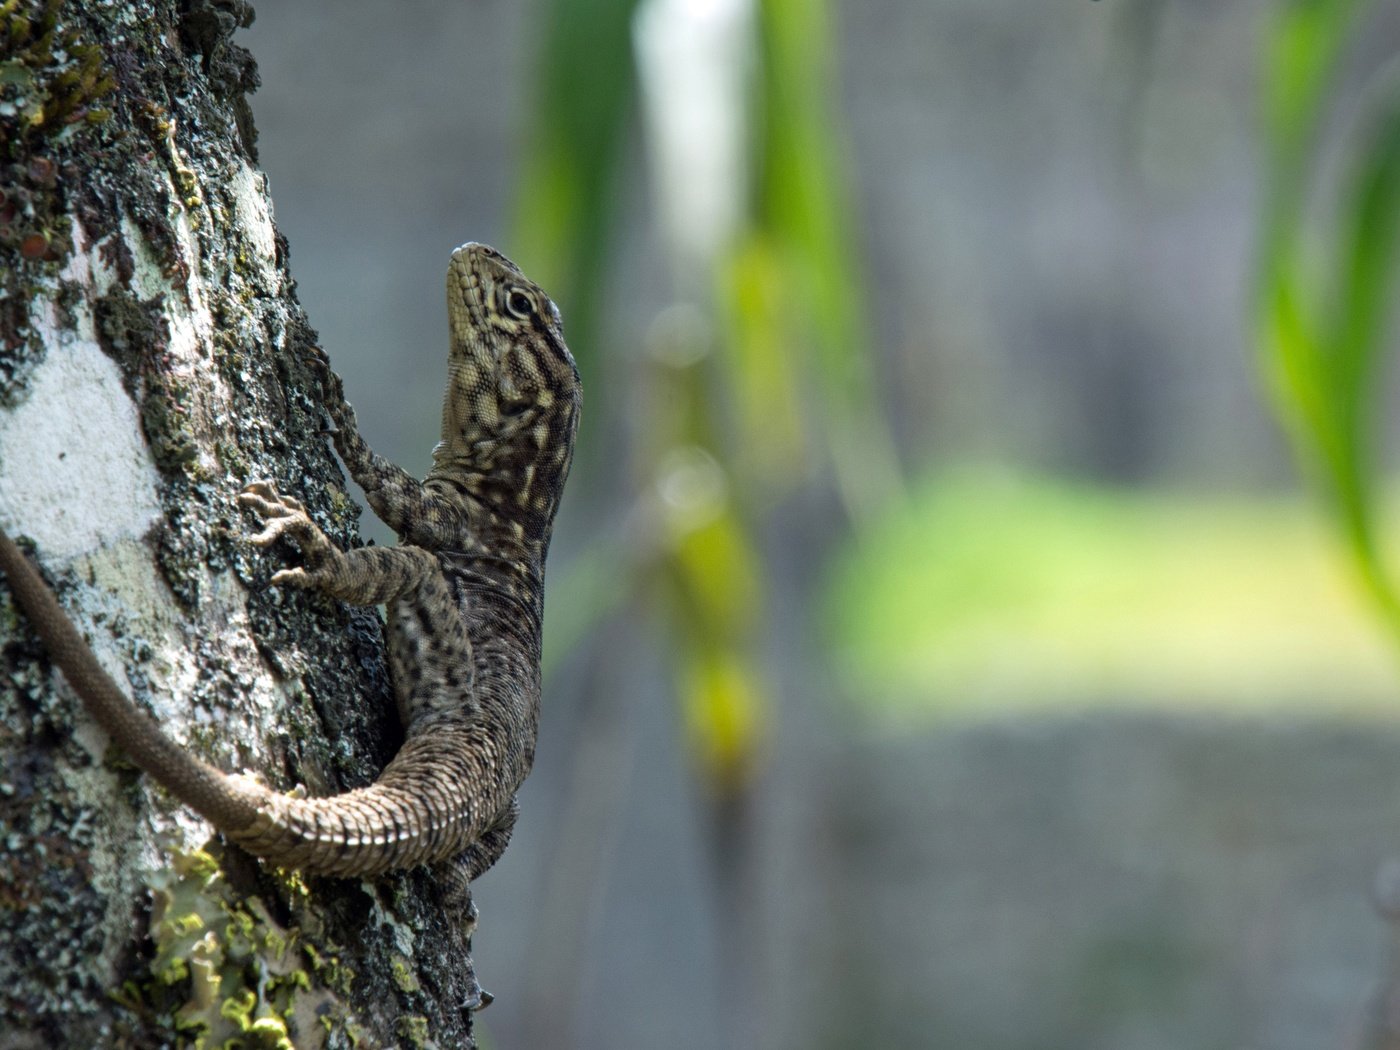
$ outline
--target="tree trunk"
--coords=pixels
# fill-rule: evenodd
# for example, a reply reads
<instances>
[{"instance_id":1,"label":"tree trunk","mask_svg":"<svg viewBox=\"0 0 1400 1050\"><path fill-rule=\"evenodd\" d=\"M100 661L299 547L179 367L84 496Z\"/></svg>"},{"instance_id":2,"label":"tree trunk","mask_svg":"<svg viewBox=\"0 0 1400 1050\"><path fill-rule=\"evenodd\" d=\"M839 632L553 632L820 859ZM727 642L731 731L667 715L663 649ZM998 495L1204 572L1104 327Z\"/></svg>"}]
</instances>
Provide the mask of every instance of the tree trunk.
<instances>
[{"instance_id":1,"label":"tree trunk","mask_svg":"<svg viewBox=\"0 0 1400 1050\"><path fill-rule=\"evenodd\" d=\"M257 552L243 541L253 526L234 500L247 481L265 478L304 501L334 540L354 544L358 514L327 441L304 351L316 341L298 305L256 155L245 93L257 85L254 63L230 36L252 13L243 0L116 0L110 3L6 0L0 17L0 523L30 548L107 669L184 744L224 769L251 769L276 786L323 794L368 783L399 744L377 615L300 592L281 593L265 585L288 551ZM421 872L369 882L304 878L261 866L136 772L87 717L0 586L0 1047L218 1045L239 1037L243 1046L469 1046L475 979L463 932L445 921Z\"/></svg>"}]
</instances>

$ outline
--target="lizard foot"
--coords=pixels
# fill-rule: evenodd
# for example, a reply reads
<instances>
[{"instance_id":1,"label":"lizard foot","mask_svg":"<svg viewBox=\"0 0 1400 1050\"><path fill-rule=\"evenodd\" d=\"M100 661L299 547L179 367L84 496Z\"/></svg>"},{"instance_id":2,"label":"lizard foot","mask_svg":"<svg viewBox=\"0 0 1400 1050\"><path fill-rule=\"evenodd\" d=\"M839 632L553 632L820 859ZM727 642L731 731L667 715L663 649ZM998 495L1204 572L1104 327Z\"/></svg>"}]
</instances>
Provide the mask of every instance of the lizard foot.
<instances>
[{"instance_id":1,"label":"lizard foot","mask_svg":"<svg viewBox=\"0 0 1400 1050\"><path fill-rule=\"evenodd\" d=\"M316 569L336 553L333 544L310 518L303 504L296 498L280 494L271 482L259 481L245 486L238 498L240 503L261 517L266 523L261 531L250 537L250 542L264 548L284 536L297 541L312 570L299 567L280 570L271 577L271 584L282 586L312 587L316 585Z\"/></svg>"},{"instance_id":2,"label":"lizard foot","mask_svg":"<svg viewBox=\"0 0 1400 1050\"><path fill-rule=\"evenodd\" d=\"M272 482L258 481L250 484L244 488L238 497L240 504L251 509L267 522L262 531L250 538L250 542L260 546L268 546L285 534L290 534L293 538L300 539L309 532L319 531L308 515L302 503L293 497L280 495Z\"/></svg>"},{"instance_id":3,"label":"lizard foot","mask_svg":"<svg viewBox=\"0 0 1400 1050\"><path fill-rule=\"evenodd\" d=\"M268 783L260 771L252 769L244 769L230 774L230 779L237 780L249 785L258 790L268 790Z\"/></svg>"},{"instance_id":4,"label":"lizard foot","mask_svg":"<svg viewBox=\"0 0 1400 1050\"><path fill-rule=\"evenodd\" d=\"M463 1003L463 1007L468 1011L474 1013L482 1011L494 1001L494 995L481 986L479 982L473 981L474 988Z\"/></svg>"},{"instance_id":5,"label":"lizard foot","mask_svg":"<svg viewBox=\"0 0 1400 1050\"><path fill-rule=\"evenodd\" d=\"M482 986L473 972L470 977L470 982L468 994L463 1003L463 1008L472 1013L481 1012L494 1001L494 995ZM479 915L477 907L470 897L470 893L468 888L465 908L459 912L464 934L469 941L476 929ZM460 901L453 902L449 900L448 907L460 906Z\"/></svg>"},{"instance_id":6,"label":"lizard foot","mask_svg":"<svg viewBox=\"0 0 1400 1050\"><path fill-rule=\"evenodd\" d=\"M344 404L344 392L343 379L332 369L329 357L325 350L318 345L313 344L305 348L304 358L322 387L322 401L334 417Z\"/></svg>"}]
</instances>

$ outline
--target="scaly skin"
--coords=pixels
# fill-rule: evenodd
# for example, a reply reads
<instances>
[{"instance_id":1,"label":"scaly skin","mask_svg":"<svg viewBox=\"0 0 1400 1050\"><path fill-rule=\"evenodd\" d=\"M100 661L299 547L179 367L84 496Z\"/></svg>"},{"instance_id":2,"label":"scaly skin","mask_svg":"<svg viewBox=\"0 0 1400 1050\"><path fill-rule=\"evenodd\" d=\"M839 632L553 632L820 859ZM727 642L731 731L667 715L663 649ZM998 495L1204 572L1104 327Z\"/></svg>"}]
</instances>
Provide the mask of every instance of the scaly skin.
<instances>
[{"instance_id":1,"label":"scaly skin","mask_svg":"<svg viewBox=\"0 0 1400 1050\"><path fill-rule=\"evenodd\" d=\"M319 800L277 793L244 776L226 774L186 753L106 675L46 584L12 541L0 531L0 565L21 608L92 715L143 769L248 851L278 865L331 876L366 876L435 862L450 897L457 897L502 854L516 817L515 792L532 766L538 721L544 564L554 516L570 466L581 396L576 367L562 337L558 312L545 294L504 257L485 245L467 244L452 254L447 281L451 342L442 434L428 476L422 482L372 452L360 436L339 378L317 350L324 406L335 425L335 447L376 513L400 537L400 546L340 551L310 519L302 505L265 482L250 484L238 498L265 522L252 542L265 547L284 535L299 544L304 564L275 573L272 584L318 590L351 604L386 606L388 658L406 741L372 786Z\"/></svg>"}]
</instances>

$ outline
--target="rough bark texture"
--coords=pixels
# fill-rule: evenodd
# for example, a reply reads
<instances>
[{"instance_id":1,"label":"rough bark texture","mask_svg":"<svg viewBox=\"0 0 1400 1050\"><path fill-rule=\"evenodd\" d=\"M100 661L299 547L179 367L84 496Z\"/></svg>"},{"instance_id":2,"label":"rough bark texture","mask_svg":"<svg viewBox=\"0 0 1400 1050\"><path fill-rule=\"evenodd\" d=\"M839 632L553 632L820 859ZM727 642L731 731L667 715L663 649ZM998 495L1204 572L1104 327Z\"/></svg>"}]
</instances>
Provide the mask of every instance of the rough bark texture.
<instances>
[{"instance_id":1,"label":"rough bark texture","mask_svg":"<svg viewBox=\"0 0 1400 1050\"><path fill-rule=\"evenodd\" d=\"M256 159L246 93L257 84L254 62L230 37L253 14L241 0L86 3L14 0L0 7L0 485L0 523L31 542L40 564L105 664L180 740L222 768L255 770L278 788L303 783L315 794L367 784L399 744L376 615L314 597L264 588L276 561L241 542L251 525L234 500L244 483L265 477L302 499L337 542L352 542L359 513L326 441L302 351L315 337L302 317ZM0 587L0 1047L218 1045L239 1037L245 1046L470 1046L471 962L460 932L442 921L427 877L415 873L368 883L304 879L260 867L134 771L86 718Z\"/></svg>"}]
</instances>

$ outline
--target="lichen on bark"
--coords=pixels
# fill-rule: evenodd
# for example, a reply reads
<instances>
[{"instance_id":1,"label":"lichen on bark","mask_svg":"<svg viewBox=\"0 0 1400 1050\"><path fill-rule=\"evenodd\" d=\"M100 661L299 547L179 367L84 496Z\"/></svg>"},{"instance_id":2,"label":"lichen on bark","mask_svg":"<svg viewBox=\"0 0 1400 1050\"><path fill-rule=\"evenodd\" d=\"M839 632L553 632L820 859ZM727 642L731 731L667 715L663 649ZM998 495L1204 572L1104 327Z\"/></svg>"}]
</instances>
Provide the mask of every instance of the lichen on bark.
<instances>
[{"instance_id":1,"label":"lichen on bark","mask_svg":"<svg viewBox=\"0 0 1400 1050\"><path fill-rule=\"evenodd\" d=\"M117 0L103 5L51 0L0 0L0 523L24 538L106 667L183 742L226 769L250 768L278 787L324 792L367 784L399 743L375 613L265 587L276 557L251 551L235 495L247 481L266 477L298 495L338 543L356 543L358 512L327 444L305 351L317 338L300 311L256 156L246 93L256 85L256 65L231 36L253 13L241 0ZM235 1037L250 1045L340 1046L469 1045L474 976L461 931L444 922L421 872L368 883L287 877L231 848L114 752L83 714L0 585L0 941L0 1047L214 1045Z\"/></svg>"}]
</instances>

